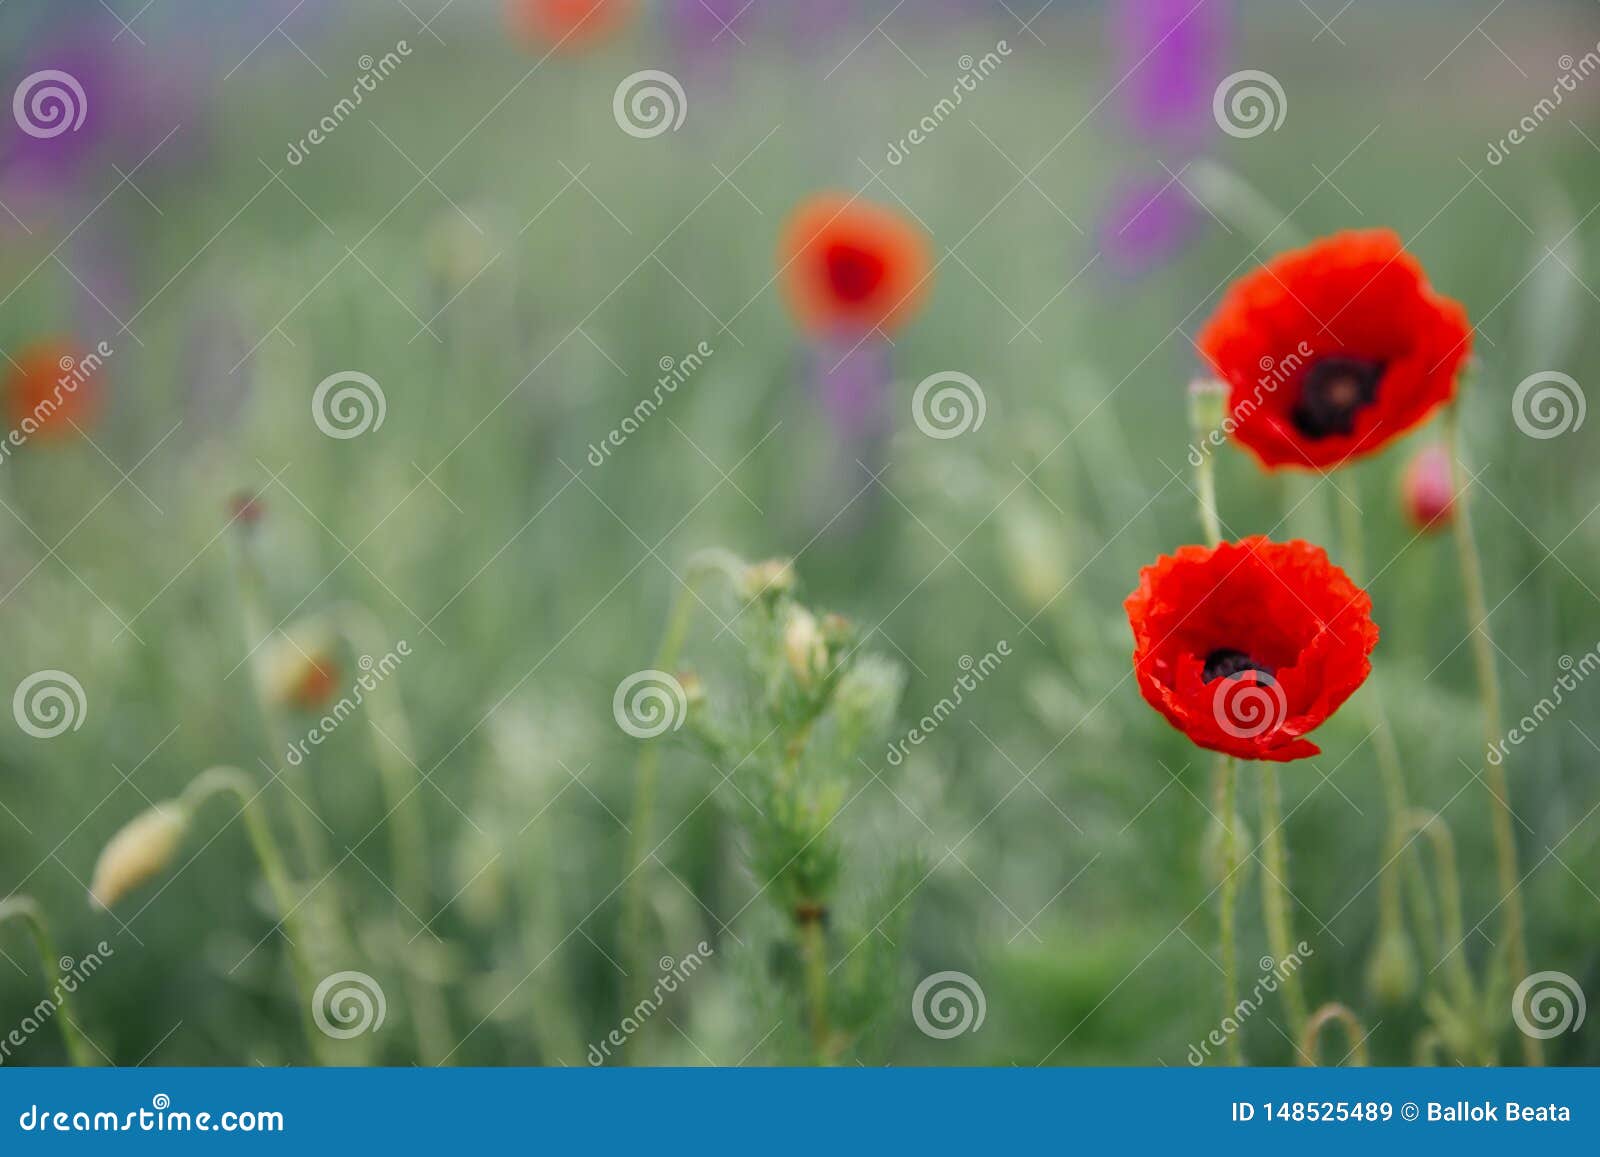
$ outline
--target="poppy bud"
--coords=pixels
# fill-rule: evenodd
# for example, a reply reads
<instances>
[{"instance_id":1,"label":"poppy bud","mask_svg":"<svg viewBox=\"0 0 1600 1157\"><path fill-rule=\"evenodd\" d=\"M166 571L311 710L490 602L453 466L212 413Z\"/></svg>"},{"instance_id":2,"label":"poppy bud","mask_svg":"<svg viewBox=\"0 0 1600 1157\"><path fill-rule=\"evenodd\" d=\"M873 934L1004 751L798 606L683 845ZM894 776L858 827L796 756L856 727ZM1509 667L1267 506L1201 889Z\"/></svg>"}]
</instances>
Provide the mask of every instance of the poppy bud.
<instances>
[{"instance_id":1,"label":"poppy bud","mask_svg":"<svg viewBox=\"0 0 1600 1157\"><path fill-rule=\"evenodd\" d=\"M268 698L275 703L309 711L319 709L332 698L337 685L338 666L334 659L335 639L331 631L322 623L295 626L272 641L263 657L263 687Z\"/></svg>"},{"instance_id":2,"label":"poppy bud","mask_svg":"<svg viewBox=\"0 0 1600 1157\"><path fill-rule=\"evenodd\" d=\"M1407 465L1401 479L1401 496L1404 512L1409 521L1420 530L1438 530L1449 524L1453 514L1455 489L1450 455L1442 444L1432 444L1418 451Z\"/></svg>"},{"instance_id":3,"label":"poppy bud","mask_svg":"<svg viewBox=\"0 0 1600 1157\"><path fill-rule=\"evenodd\" d=\"M1224 382L1211 378L1196 378L1188 386L1191 429L1200 437L1220 428L1225 417L1228 388Z\"/></svg>"},{"instance_id":4,"label":"poppy bud","mask_svg":"<svg viewBox=\"0 0 1600 1157\"><path fill-rule=\"evenodd\" d=\"M1410 941L1403 928L1395 927L1381 931L1367 966L1366 979L1368 991L1377 1002L1390 1006L1402 1004L1414 994L1416 987L1416 958Z\"/></svg>"},{"instance_id":5,"label":"poppy bud","mask_svg":"<svg viewBox=\"0 0 1600 1157\"><path fill-rule=\"evenodd\" d=\"M231 522L235 523L242 529L247 531L252 530L258 525L264 513L262 504L257 496L241 490L229 499L228 510Z\"/></svg>"},{"instance_id":6,"label":"poppy bud","mask_svg":"<svg viewBox=\"0 0 1600 1157\"><path fill-rule=\"evenodd\" d=\"M131 820L108 841L97 860L89 893L92 903L107 910L141 885L165 870L172 860L187 829L189 812L187 808L170 801L152 807Z\"/></svg>"},{"instance_id":7,"label":"poppy bud","mask_svg":"<svg viewBox=\"0 0 1600 1157\"><path fill-rule=\"evenodd\" d=\"M792 607L784 633L784 648L787 661L797 680L804 687L810 687L818 675L826 671L828 663L827 647L815 617L804 607Z\"/></svg>"}]
</instances>

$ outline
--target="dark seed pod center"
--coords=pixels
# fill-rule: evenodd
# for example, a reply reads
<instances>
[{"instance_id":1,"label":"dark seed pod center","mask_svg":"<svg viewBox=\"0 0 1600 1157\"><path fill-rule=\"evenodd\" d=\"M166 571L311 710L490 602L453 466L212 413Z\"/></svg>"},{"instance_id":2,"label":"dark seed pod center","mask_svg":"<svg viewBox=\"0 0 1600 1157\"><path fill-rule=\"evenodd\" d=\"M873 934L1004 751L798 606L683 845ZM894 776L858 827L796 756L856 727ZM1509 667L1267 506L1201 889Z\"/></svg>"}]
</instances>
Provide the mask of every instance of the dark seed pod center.
<instances>
[{"instance_id":1,"label":"dark seed pod center","mask_svg":"<svg viewBox=\"0 0 1600 1157\"><path fill-rule=\"evenodd\" d=\"M879 255L850 245L843 244L835 246L826 253L825 261L829 285L842 301L853 304L866 300L881 285L886 273L886 264Z\"/></svg>"},{"instance_id":2,"label":"dark seed pod center","mask_svg":"<svg viewBox=\"0 0 1600 1157\"><path fill-rule=\"evenodd\" d=\"M1254 661L1248 654L1237 650L1224 648L1215 650L1206 656L1203 663L1202 677L1206 684L1220 678L1228 678L1240 675L1246 671L1256 671L1268 676L1272 674L1271 669Z\"/></svg>"},{"instance_id":3,"label":"dark seed pod center","mask_svg":"<svg viewBox=\"0 0 1600 1157\"><path fill-rule=\"evenodd\" d=\"M1338 356L1322 359L1311 366L1301 382L1300 395L1291 414L1292 424L1305 436L1314 440L1333 435L1347 436L1352 432L1356 415L1364 407L1373 403L1385 368L1382 362Z\"/></svg>"}]
</instances>

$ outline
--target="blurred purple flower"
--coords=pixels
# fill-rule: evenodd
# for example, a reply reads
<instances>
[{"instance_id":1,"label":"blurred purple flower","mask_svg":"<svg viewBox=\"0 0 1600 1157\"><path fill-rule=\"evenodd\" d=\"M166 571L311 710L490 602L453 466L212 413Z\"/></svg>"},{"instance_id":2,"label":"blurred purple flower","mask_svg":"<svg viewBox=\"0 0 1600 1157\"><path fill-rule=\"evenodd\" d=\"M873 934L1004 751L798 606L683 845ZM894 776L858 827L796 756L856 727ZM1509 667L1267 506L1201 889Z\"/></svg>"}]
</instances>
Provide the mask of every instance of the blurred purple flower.
<instances>
[{"instance_id":1,"label":"blurred purple flower","mask_svg":"<svg viewBox=\"0 0 1600 1157\"><path fill-rule=\"evenodd\" d=\"M1126 77L1120 97L1131 130L1151 143L1192 147L1210 128L1212 94L1219 79L1232 21L1230 0L1115 0L1110 23L1113 59L1117 77Z\"/></svg>"},{"instance_id":2,"label":"blurred purple flower","mask_svg":"<svg viewBox=\"0 0 1600 1157\"><path fill-rule=\"evenodd\" d=\"M192 155L199 112L197 72L182 61L152 54L129 37L114 41L115 26L104 20L81 18L69 27L48 31L17 69L31 131L10 116L0 139L0 178L23 202L49 202L70 194L99 196L118 179L108 166L114 164L128 174L180 124L185 142L169 141L150 163L168 163L181 155ZM94 183L94 189L78 188L88 164L103 157L109 181Z\"/></svg>"},{"instance_id":3,"label":"blurred purple flower","mask_svg":"<svg viewBox=\"0 0 1600 1157\"><path fill-rule=\"evenodd\" d=\"M1194 238L1201 224L1199 207L1177 180L1163 173L1125 180L1113 192L1107 211L1100 224L1100 248L1109 267L1122 276L1134 276L1158 267L1173 257Z\"/></svg>"}]
</instances>

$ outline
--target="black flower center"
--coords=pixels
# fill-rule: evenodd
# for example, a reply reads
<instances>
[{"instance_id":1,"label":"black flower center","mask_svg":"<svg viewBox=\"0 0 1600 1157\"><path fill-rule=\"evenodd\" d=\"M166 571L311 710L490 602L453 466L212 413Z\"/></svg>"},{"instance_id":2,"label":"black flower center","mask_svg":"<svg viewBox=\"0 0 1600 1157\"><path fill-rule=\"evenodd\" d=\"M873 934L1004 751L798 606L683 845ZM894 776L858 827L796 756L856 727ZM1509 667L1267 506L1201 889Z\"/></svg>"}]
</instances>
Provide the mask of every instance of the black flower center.
<instances>
[{"instance_id":1,"label":"black flower center","mask_svg":"<svg viewBox=\"0 0 1600 1157\"><path fill-rule=\"evenodd\" d=\"M1339 356L1326 358L1312 365L1303 378L1299 397L1291 414L1292 423L1305 436L1314 440L1333 435L1348 435L1353 431L1355 417L1359 410L1375 401L1377 389L1385 368L1382 362Z\"/></svg>"},{"instance_id":2,"label":"black flower center","mask_svg":"<svg viewBox=\"0 0 1600 1157\"><path fill-rule=\"evenodd\" d=\"M1256 662L1247 653L1234 649L1222 648L1213 651L1206 656L1203 662L1202 677L1205 683L1209 683L1219 678L1231 678L1252 670L1268 676L1272 674L1271 668Z\"/></svg>"},{"instance_id":3,"label":"black flower center","mask_svg":"<svg viewBox=\"0 0 1600 1157\"><path fill-rule=\"evenodd\" d=\"M879 286L886 274L886 264L878 254L847 244L838 244L826 253L825 262L829 284L840 299L851 304L857 304L867 299Z\"/></svg>"}]
</instances>

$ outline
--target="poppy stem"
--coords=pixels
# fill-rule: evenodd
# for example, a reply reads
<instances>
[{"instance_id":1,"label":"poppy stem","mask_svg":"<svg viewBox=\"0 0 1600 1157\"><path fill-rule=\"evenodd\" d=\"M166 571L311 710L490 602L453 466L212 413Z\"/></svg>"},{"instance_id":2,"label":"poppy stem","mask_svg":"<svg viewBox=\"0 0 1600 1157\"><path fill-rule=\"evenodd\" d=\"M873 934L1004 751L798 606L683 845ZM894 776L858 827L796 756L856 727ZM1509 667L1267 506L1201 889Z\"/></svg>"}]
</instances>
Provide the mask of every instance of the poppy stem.
<instances>
[{"instance_id":1,"label":"poppy stem","mask_svg":"<svg viewBox=\"0 0 1600 1157\"><path fill-rule=\"evenodd\" d=\"M1273 956L1280 963L1291 957L1295 944L1288 881L1287 854L1282 829L1280 786L1276 765L1269 761L1262 761L1259 780L1260 810L1265 856L1261 881L1264 919ZM1298 974L1292 972L1284 975L1281 983L1292 1036L1298 1037L1307 1029L1307 1007Z\"/></svg>"},{"instance_id":2,"label":"poppy stem","mask_svg":"<svg viewBox=\"0 0 1600 1157\"><path fill-rule=\"evenodd\" d=\"M1446 950L1458 1007L1465 1013L1477 1007L1477 996L1466 957L1460 888L1454 842L1449 828L1442 816L1418 810L1408 816L1399 834L1408 838L1412 832L1428 836L1434 847L1435 870L1442 902L1441 936L1454 947Z\"/></svg>"},{"instance_id":3,"label":"poppy stem","mask_svg":"<svg viewBox=\"0 0 1600 1157\"><path fill-rule=\"evenodd\" d=\"M1194 467L1200 520L1208 545L1216 547L1223 539L1217 500L1213 455L1203 449L1224 419L1225 389L1219 382L1197 381L1189 387L1189 415L1191 430L1195 437L1195 446L1201 448L1197 461L1190 460Z\"/></svg>"},{"instance_id":4,"label":"poppy stem","mask_svg":"<svg viewBox=\"0 0 1600 1157\"><path fill-rule=\"evenodd\" d=\"M1409 792L1398 746L1375 670L1359 693L1373 729L1371 734L1388 810L1392 850L1403 855L1404 826L1409 808ZM1397 869L1391 862L1384 865L1379 892L1380 926L1388 931L1405 930L1405 917L1396 870L1404 870L1416 906L1432 922L1433 906L1421 868L1414 858L1408 858L1404 869ZM1333 500L1338 508L1343 567L1357 585L1365 583L1364 528L1356 499L1339 489ZM1347 486L1355 488L1359 480L1347 473Z\"/></svg>"},{"instance_id":5,"label":"poppy stem","mask_svg":"<svg viewBox=\"0 0 1600 1157\"><path fill-rule=\"evenodd\" d=\"M1218 812L1222 819L1222 878L1220 886L1220 951L1223 975L1223 1021L1236 1020L1238 1003L1237 950L1235 932L1239 869L1240 865L1236 818L1237 759L1223 754L1218 758L1216 783ZM1226 1053L1229 1065L1243 1065L1242 1044L1236 1031L1227 1036Z\"/></svg>"},{"instance_id":6,"label":"poppy stem","mask_svg":"<svg viewBox=\"0 0 1600 1157\"><path fill-rule=\"evenodd\" d=\"M0 924L14 919L25 923L31 932L45 977L49 984L48 999L56 1009L56 1019L69 1060L75 1067L94 1067L99 1063L90 1050L91 1046L77 1024L70 990L63 985L61 971L61 957L57 954L47 921L42 910L30 896L16 896L0 902Z\"/></svg>"},{"instance_id":7,"label":"poppy stem","mask_svg":"<svg viewBox=\"0 0 1600 1157\"><path fill-rule=\"evenodd\" d=\"M241 804L237 816L243 820L246 832L274 900L282 927L295 923L298 941L305 941L310 931L305 926L306 921L295 917L305 900L296 901L280 847L257 801L262 791L247 774L236 768L225 766L214 766L200 773L181 793L180 804L192 812L212 796L226 793L233 794ZM326 1037L317 1027L312 1015L316 982L315 973L297 940L285 935L292 971L300 991L298 1000L309 1047L313 1057L323 1064L336 1063L325 1054Z\"/></svg>"},{"instance_id":8,"label":"poppy stem","mask_svg":"<svg viewBox=\"0 0 1600 1157\"><path fill-rule=\"evenodd\" d=\"M1325 1026L1336 1020L1342 1023L1351 1047L1345 1059L1352 1059L1355 1066L1366 1067L1370 1062L1366 1046L1367 1033L1359 1018L1344 1004L1331 1002L1318 1008L1308 1021L1300 1035L1301 1065L1312 1066L1317 1065L1318 1048L1320 1037Z\"/></svg>"},{"instance_id":9,"label":"poppy stem","mask_svg":"<svg viewBox=\"0 0 1600 1157\"><path fill-rule=\"evenodd\" d=\"M1470 629L1487 751L1494 749L1502 737L1500 691L1485 592L1482 563L1471 519L1470 479L1463 458L1460 401L1451 404L1447 414L1448 441L1453 465L1455 497L1454 527L1467 618ZM1503 764L1487 759L1484 779L1491 796L1491 817L1499 887L1503 894L1504 931L1511 973L1518 979L1530 975L1524 928L1524 915L1508 786ZM1532 1067L1544 1064L1542 1041L1523 1032L1522 1045L1525 1062Z\"/></svg>"}]
</instances>

